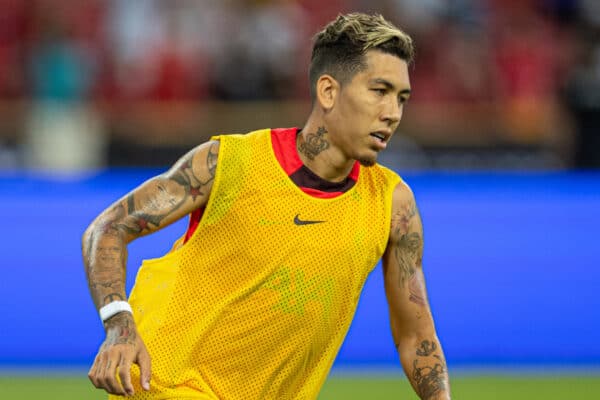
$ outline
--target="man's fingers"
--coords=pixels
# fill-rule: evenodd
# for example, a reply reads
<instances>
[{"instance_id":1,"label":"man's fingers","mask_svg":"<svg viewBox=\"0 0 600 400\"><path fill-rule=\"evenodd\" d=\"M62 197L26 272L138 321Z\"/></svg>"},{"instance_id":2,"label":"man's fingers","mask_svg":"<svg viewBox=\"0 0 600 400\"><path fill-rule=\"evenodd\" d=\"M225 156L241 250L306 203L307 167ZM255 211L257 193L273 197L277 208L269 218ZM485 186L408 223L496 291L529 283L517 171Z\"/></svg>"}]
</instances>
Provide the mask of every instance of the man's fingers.
<instances>
[{"instance_id":1,"label":"man's fingers","mask_svg":"<svg viewBox=\"0 0 600 400\"><path fill-rule=\"evenodd\" d=\"M98 365L101 363L100 358L100 354L98 354L95 359L93 364L88 373L88 377L93 384L96 388L101 388L101 387L98 381L98 377L97 373L98 369Z\"/></svg>"},{"instance_id":2,"label":"man's fingers","mask_svg":"<svg viewBox=\"0 0 600 400\"><path fill-rule=\"evenodd\" d=\"M131 366L133 362L132 357L128 356L122 356L120 362L118 366L118 373L121 384L124 390L127 395L134 395L134 390L133 386L131 382Z\"/></svg>"},{"instance_id":3,"label":"man's fingers","mask_svg":"<svg viewBox=\"0 0 600 400\"><path fill-rule=\"evenodd\" d=\"M102 377L101 379L102 387L106 389L109 393L121 395L125 395L126 394L121 385L118 381L116 376L116 372L119 362L121 358L121 354L116 351L112 351L109 355L102 371L101 370Z\"/></svg>"},{"instance_id":4,"label":"man's fingers","mask_svg":"<svg viewBox=\"0 0 600 400\"><path fill-rule=\"evenodd\" d=\"M141 386L146 390L150 390L150 357L140 337L136 342L124 343L115 343L108 345L103 344L98 353L91 368L88 373L89 378L96 388L102 389L111 394L125 396L133 395L135 392L131 377L131 367L134 362L140 366L141 382Z\"/></svg>"},{"instance_id":5,"label":"man's fingers","mask_svg":"<svg viewBox=\"0 0 600 400\"><path fill-rule=\"evenodd\" d=\"M137 362L140 368L140 384L144 390L150 390L151 368L151 360L148 352L144 346L138 351Z\"/></svg>"}]
</instances>

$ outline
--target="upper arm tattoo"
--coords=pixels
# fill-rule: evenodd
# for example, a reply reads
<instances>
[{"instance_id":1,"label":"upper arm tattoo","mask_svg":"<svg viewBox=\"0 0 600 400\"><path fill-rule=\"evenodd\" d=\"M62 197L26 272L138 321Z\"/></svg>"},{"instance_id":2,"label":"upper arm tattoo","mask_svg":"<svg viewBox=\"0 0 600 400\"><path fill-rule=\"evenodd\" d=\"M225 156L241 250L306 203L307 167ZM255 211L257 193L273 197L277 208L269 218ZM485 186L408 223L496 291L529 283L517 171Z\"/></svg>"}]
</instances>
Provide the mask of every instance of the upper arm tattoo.
<instances>
[{"instance_id":1,"label":"upper arm tattoo","mask_svg":"<svg viewBox=\"0 0 600 400\"><path fill-rule=\"evenodd\" d=\"M199 196L204 195L203 189L213 180L216 167L217 154L215 149L216 145L214 142L210 147L205 162L205 166L208 173L208 177L201 177L196 174L193 167L193 156L186 156L179 164L174 167L173 171L170 175L170 179L183 187L186 192L186 196L185 200L190 196L194 201Z\"/></svg>"},{"instance_id":2,"label":"upper arm tattoo","mask_svg":"<svg viewBox=\"0 0 600 400\"><path fill-rule=\"evenodd\" d=\"M207 168L209 172L209 176L210 180L213 180L216 172L217 161L218 157L218 153L216 147L218 146L214 143L209 147L209 152L207 156Z\"/></svg>"},{"instance_id":3,"label":"upper arm tattoo","mask_svg":"<svg viewBox=\"0 0 600 400\"><path fill-rule=\"evenodd\" d=\"M418 212L414 201L403 205L392 217L392 221L393 237L396 242L394 248L394 256L400 268L400 281L399 283L402 287L414 277L416 269L420 267L422 262L423 242L420 232L414 230L417 223ZM409 286L414 286L415 282Z\"/></svg>"},{"instance_id":4,"label":"upper arm tattoo","mask_svg":"<svg viewBox=\"0 0 600 400\"><path fill-rule=\"evenodd\" d=\"M161 223L171 214L191 199L193 203L198 197L207 195L207 187L213 181L216 169L217 154L217 144L212 143L204 160L206 172L206 176L199 176L194 169L194 159L195 153L189 153L169 171L151 181L151 195L146 197L144 192L132 193L127 197L127 214L116 226L130 235L136 235L143 234L160 227Z\"/></svg>"}]
</instances>

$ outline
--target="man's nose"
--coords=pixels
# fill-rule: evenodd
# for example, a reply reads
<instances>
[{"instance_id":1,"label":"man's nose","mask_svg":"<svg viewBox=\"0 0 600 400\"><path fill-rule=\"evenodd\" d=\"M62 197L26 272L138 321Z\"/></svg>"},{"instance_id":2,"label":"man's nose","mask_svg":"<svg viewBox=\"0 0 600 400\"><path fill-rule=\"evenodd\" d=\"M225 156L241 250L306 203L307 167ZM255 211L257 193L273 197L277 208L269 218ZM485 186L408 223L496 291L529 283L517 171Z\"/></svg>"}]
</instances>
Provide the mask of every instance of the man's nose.
<instances>
[{"instance_id":1,"label":"man's nose","mask_svg":"<svg viewBox=\"0 0 600 400\"><path fill-rule=\"evenodd\" d=\"M397 101L391 100L387 105L381 117L382 120L386 122L390 125L398 124L401 119L402 115L402 105Z\"/></svg>"}]
</instances>

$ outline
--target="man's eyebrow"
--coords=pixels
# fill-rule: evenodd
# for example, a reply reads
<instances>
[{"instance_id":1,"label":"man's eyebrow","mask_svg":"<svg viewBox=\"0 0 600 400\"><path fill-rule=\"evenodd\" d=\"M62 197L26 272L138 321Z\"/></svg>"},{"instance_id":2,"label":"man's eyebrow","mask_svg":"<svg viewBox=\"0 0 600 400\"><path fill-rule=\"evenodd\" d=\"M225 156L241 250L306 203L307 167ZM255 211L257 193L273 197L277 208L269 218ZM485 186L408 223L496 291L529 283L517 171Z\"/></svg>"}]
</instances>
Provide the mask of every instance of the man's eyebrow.
<instances>
[{"instance_id":1,"label":"man's eyebrow","mask_svg":"<svg viewBox=\"0 0 600 400\"><path fill-rule=\"evenodd\" d=\"M376 84L380 84L385 85L387 89L391 90L395 90L397 88L394 84L387 80L382 78L377 78L372 80L371 79L371 83ZM400 94L410 94L411 92L411 88L407 88L400 91Z\"/></svg>"}]
</instances>

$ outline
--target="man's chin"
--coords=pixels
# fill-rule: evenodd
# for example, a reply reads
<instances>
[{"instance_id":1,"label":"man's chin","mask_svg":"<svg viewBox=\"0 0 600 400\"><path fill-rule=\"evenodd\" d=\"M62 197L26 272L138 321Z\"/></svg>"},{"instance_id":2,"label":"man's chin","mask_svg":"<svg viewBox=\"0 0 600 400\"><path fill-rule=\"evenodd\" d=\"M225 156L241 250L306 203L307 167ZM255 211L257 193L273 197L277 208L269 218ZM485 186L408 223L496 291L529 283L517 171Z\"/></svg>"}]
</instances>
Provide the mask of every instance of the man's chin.
<instances>
[{"instance_id":1,"label":"man's chin","mask_svg":"<svg viewBox=\"0 0 600 400\"><path fill-rule=\"evenodd\" d=\"M366 167L371 167L375 165L376 163L376 159L374 158L362 158L357 160L360 164L361 166Z\"/></svg>"}]
</instances>

